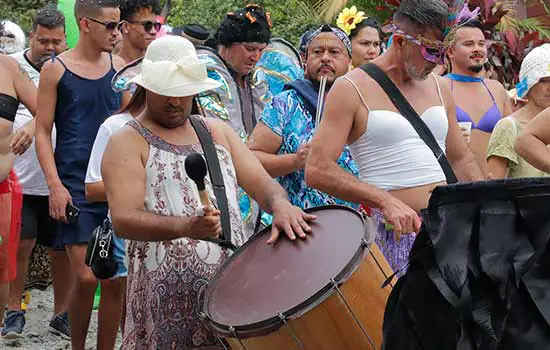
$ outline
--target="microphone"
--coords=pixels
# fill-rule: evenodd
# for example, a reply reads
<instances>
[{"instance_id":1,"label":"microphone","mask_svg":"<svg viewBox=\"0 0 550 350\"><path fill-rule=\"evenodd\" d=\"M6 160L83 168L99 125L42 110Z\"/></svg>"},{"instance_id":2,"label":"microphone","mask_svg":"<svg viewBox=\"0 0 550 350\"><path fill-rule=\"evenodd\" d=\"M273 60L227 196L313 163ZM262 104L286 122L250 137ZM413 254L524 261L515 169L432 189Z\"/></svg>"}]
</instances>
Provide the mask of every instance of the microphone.
<instances>
[{"instance_id":1,"label":"microphone","mask_svg":"<svg viewBox=\"0 0 550 350\"><path fill-rule=\"evenodd\" d=\"M187 175L194 181L198 189L200 198L201 204L208 207L211 206L210 198L205 188L205 179L207 172L207 166L205 161L202 155L196 152L187 156L184 164Z\"/></svg>"}]
</instances>

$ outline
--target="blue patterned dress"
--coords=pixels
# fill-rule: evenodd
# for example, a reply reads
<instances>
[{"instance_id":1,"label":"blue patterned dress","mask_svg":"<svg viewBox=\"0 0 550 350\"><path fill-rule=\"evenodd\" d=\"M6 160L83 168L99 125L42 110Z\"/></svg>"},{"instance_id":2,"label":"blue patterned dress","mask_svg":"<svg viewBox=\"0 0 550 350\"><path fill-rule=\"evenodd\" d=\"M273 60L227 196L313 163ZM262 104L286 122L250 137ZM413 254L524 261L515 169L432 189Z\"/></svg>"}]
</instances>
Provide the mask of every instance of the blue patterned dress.
<instances>
[{"instance_id":1,"label":"blue patterned dress","mask_svg":"<svg viewBox=\"0 0 550 350\"><path fill-rule=\"evenodd\" d=\"M309 110L303 97L293 88L280 93L273 98L272 102L267 104L262 113L260 121L283 139L278 152L279 155L296 153L300 145L310 142L313 138L315 127L315 121ZM276 179L288 193L290 202L294 205L305 209L310 207L333 204L344 205L358 210L358 205L335 198L327 194L307 186L303 169ZM341 167L354 176L358 176L358 171L347 146L346 146L338 162Z\"/></svg>"}]
</instances>

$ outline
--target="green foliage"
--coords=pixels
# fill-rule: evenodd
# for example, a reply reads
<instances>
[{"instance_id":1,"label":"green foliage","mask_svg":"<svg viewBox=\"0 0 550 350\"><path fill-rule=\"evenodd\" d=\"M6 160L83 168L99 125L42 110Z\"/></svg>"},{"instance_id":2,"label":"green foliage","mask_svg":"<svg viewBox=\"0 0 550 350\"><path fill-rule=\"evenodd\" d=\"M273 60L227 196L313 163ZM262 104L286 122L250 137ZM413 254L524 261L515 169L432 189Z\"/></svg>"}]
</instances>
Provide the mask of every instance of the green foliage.
<instances>
[{"instance_id":1,"label":"green foliage","mask_svg":"<svg viewBox=\"0 0 550 350\"><path fill-rule=\"evenodd\" d=\"M214 31L222 20L226 13L242 7L247 3L256 3L260 4L270 11L273 24L273 36L285 38L296 45L301 34L307 29L312 26L321 24L323 21L321 17L313 8L314 0L188 0L172 0L172 8L170 14L169 23L174 26L178 26L189 23L196 23L204 25ZM30 31L32 19L38 9L57 0L0 0L0 19L9 19L19 24L26 32ZM367 15L373 16L383 22L387 17L387 13L378 10L377 7L384 4L384 0L350 0L346 6L356 5L360 10L365 11ZM165 0L160 0L163 4ZM335 17L332 22L334 25Z\"/></svg>"},{"instance_id":2,"label":"green foliage","mask_svg":"<svg viewBox=\"0 0 550 350\"><path fill-rule=\"evenodd\" d=\"M539 18L531 18L523 19L513 18L509 18L508 22L506 27L500 24L497 25L497 28L500 32L506 29L510 29L517 35L525 33L538 32L541 39L550 39L550 28L540 21Z\"/></svg>"},{"instance_id":3,"label":"green foliage","mask_svg":"<svg viewBox=\"0 0 550 350\"><path fill-rule=\"evenodd\" d=\"M53 1L51 0L8 0L4 1L0 1L0 19L7 19L16 23L21 26L23 30L27 33L31 30L32 20L38 9L39 9Z\"/></svg>"},{"instance_id":4,"label":"green foliage","mask_svg":"<svg viewBox=\"0 0 550 350\"><path fill-rule=\"evenodd\" d=\"M384 0L350 0L346 5L346 7L356 6L359 11L364 11L367 16L375 18L382 23L386 21L389 17L389 12L378 9L382 6L386 4Z\"/></svg>"},{"instance_id":5,"label":"green foliage","mask_svg":"<svg viewBox=\"0 0 550 350\"><path fill-rule=\"evenodd\" d=\"M296 44L301 34L310 26L314 24L320 23L320 19L306 2L302 0L268 0L260 1L250 1L250 3L259 3L270 12L273 25L273 33L275 37L282 37ZM248 2L241 0L174 0L170 14L169 23L174 26L179 26L188 23L196 23L204 25L214 31L228 12L232 11L244 6Z\"/></svg>"}]
</instances>

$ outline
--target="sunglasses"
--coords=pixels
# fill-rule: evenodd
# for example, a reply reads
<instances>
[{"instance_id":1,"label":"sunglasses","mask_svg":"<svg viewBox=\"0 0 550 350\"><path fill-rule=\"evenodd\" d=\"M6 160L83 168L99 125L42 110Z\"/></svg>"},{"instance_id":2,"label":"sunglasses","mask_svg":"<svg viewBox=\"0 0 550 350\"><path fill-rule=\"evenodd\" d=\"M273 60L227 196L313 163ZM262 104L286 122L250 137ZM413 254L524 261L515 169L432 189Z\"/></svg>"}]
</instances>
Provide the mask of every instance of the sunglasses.
<instances>
[{"instance_id":1,"label":"sunglasses","mask_svg":"<svg viewBox=\"0 0 550 350\"><path fill-rule=\"evenodd\" d=\"M90 17L84 17L87 19L93 22L103 25L107 31L111 32L115 30L115 29L120 31L121 27L121 26L124 22L125 21L116 22L112 21L108 21L104 22Z\"/></svg>"},{"instance_id":2,"label":"sunglasses","mask_svg":"<svg viewBox=\"0 0 550 350\"><path fill-rule=\"evenodd\" d=\"M141 24L146 32L149 32L154 28L156 32L160 31L162 25L160 22L156 21L127 21L128 23L137 24Z\"/></svg>"}]
</instances>

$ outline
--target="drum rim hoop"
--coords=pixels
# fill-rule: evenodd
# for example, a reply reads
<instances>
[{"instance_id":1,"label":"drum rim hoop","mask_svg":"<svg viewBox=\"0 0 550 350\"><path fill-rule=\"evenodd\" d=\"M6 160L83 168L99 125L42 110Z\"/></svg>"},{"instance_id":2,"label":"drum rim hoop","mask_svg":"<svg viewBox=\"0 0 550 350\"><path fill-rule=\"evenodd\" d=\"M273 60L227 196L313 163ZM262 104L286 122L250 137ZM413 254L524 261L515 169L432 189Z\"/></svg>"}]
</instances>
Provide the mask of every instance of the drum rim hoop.
<instances>
[{"instance_id":1,"label":"drum rim hoop","mask_svg":"<svg viewBox=\"0 0 550 350\"><path fill-rule=\"evenodd\" d=\"M217 322L212 319L207 309L208 304L207 301L210 294L207 287L206 293L203 295L202 312L204 317L210 327L218 333L225 336L234 337L233 331L242 339L251 337L255 337L269 334L281 328L284 324L283 320L277 315L261 321L245 325L228 325ZM289 309L281 312L286 320L295 318L305 314L324 302L336 292L333 284L329 282L309 298ZM366 244L367 240L367 236L365 232L363 234L363 240L350 260L344 267L333 279L336 285L340 286L350 278L355 270L360 266L364 252L369 249L370 245ZM216 281L224 269L224 267L232 262L239 254L242 249L252 244L255 238L262 235L272 227L270 225L263 230L251 236L245 244L234 254L226 261L210 281ZM323 206L311 207L304 210L305 212L320 211L331 209L341 209L355 214L365 226L365 220L359 212L351 208L340 205L325 205Z\"/></svg>"}]
</instances>

